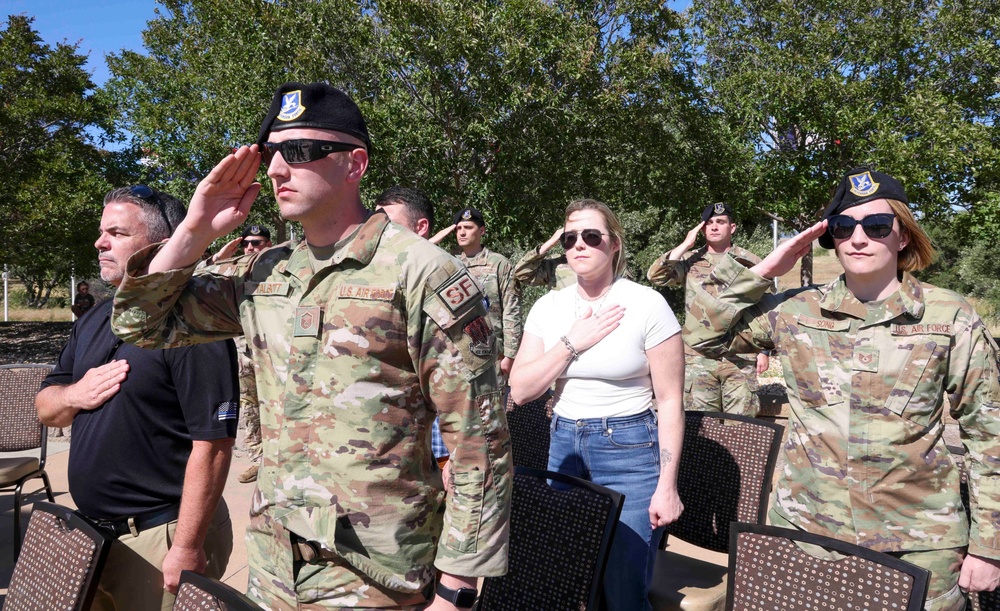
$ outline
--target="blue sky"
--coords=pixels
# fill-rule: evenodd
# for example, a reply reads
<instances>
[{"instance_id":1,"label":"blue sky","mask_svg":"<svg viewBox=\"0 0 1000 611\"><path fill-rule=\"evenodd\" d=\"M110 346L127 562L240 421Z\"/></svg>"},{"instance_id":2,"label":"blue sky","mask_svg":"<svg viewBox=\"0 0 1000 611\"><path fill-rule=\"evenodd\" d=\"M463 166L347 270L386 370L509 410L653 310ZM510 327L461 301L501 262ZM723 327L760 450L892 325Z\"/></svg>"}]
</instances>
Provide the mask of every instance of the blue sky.
<instances>
[{"instance_id":1,"label":"blue sky","mask_svg":"<svg viewBox=\"0 0 1000 611\"><path fill-rule=\"evenodd\" d=\"M106 53L117 52L124 48L138 51L142 49L142 33L148 21L155 17L154 9L158 4L153 0L0 0L0 21L5 22L10 14L23 14L35 17L34 27L46 44L54 45L58 42L79 43L78 52L89 57L87 66L96 85L102 85L109 76L104 57Z\"/></svg>"}]
</instances>

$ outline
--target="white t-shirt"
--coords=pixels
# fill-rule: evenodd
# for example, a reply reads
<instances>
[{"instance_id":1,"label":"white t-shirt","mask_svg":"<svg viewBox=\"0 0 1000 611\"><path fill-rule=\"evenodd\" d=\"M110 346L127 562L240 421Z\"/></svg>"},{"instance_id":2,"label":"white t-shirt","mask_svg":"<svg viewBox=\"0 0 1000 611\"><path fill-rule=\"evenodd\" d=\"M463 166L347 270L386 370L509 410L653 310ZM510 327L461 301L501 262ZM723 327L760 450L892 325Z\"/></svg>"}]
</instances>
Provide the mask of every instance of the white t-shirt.
<instances>
[{"instance_id":1,"label":"white t-shirt","mask_svg":"<svg viewBox=\"0 0 1000 611\"><path fill-rule=\"evenodd\" d=\"M557 380L554 412L560 416L572 419L628 416L641 413L651 408L653 401L652 383L646 352L681 331L672 311L662 296L654 290L625 279L618 279L604 298L590 302L579 297L576 284L557 291L551 291L534 304L526 320L525 332L541 338L546 352L561 342L560 338L568 332L577 318L589 307L601 309L614 304L622 305L626 309L618 327L594 346L582 352L577 360L571 362Z\"/></svg>"}]
</instances>

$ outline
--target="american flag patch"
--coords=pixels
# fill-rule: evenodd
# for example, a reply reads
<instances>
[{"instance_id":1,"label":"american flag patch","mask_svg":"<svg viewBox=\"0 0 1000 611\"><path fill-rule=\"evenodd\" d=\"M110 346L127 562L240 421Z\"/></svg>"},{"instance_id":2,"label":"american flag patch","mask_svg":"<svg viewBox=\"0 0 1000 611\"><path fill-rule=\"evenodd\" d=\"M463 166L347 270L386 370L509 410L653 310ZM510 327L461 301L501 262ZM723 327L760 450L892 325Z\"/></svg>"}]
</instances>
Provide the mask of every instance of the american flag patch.
<instances>
[{"instance_id":1,"label":"american flag patch","mask_svg":"<svg viewBox=\"0 0 1000 611\"><path fill-rule=\"evenodd\" d=\"M217 408L218 418L220 421L233 419L237 419L239 414L239 406L238 402L230 401L220 403Z\"/></svg>"}]
</instances>

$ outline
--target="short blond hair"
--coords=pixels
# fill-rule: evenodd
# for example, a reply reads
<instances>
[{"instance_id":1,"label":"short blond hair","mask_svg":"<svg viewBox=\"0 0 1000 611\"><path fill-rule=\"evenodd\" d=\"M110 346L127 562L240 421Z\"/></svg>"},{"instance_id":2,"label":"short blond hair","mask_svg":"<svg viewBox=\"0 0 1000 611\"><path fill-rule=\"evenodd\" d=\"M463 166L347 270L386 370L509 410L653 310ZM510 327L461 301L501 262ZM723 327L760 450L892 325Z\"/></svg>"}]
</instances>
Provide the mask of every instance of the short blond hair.
<instances>
[{"instance_id":1,"label":"short blond hair","mask_svg":"<svg viewBox=\"0 0 1000 611\"><path fill-rule=\"evenodd\" d=\"M607 205L599 201L590 199L571 200L566 209L564 223L568 220L572 213L584 210L593 210L598 212L603 218L608 230L609 235L612 241L618 244L619 250L613 255L612 264L615 277L624 277L627 272L627 266L626 247L624 237L624 231L617 217Z\"/></svg>"},{"instance_id":2,"label":"short blond hair","mask_svg":"<svg viewBox=\"0 0 1000 611\"><path fill-rule=\"evenodd\" d=\"M917 222L908 205L898 200L886 199L887 202L899 221L901 230L908 238L907 245L899 252L897 262L897 270L912 272L925 269L933 262L937 254L930 239Z\"/></svg>"}]
</instances>

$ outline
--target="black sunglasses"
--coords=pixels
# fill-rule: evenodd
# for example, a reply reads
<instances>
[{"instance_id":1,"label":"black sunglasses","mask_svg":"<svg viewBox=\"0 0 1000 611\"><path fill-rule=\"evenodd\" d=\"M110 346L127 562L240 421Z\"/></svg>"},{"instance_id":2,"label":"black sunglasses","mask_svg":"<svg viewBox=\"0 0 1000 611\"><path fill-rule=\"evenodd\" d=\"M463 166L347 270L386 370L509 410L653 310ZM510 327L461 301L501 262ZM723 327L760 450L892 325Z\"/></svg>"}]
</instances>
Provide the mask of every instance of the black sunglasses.
<instances>
[{"instance_id":1,"label":"black sunglasses","mask_svg":"<svg viewBox=\"0 0 1000 611\"><path fill-rule=\"evenodd\" d=\"M560 238L560 242L565 250L570 250L576 244L578 233L585 244L591 247L596 247L600 245L602 240L602 236L607 235L596 229L585 229L580 232L574 231L565 231Z\"/></svg>"},{"instance_id":2,"label":"black sunglasses","mask_svg":"<svg viewBox=\"0 0 1000 611\"><path fill-rule=\"evenodd\" d=\"M828 220L828 232L835 239L841 240L850 238L853 234L856 226L861 223L864 233L871 239L881 239L889 236L892 231L896 215L891 213L878 213L865 216L860 221L844 214L832 216Z\"/></svg>"},{"instance_id":3,"label":"black sunglasses","mask_svg":"<svg viewBox=\"0 0 1000 611\"><path fill-rule=\"evenodd\" d=\"M174 228L167 215L160 201L156 196L156 191L145 185L135 185L128 188L130 195L143 200L155 207L159 212L162 218L165 222L169 233L173 233Z\"/></svg>"},{"instance_id":4,"label":"black sunglasses","mask_svg":"<svg viewBox=\"0 0 1000 611\"><path fill-rule=\"evenodd\" d=\"M262 160L265 166L269 166L276 152L280 152L285 162L289 164L301 164L311 162L327 156L333 153L349 151L365 147L361 145L336 141L309 139L295 139L277 143L265 142L261 147Z\"/></svg>"},{"instance_id":5,"label":"black sunglasses","mask_svg":"<svg viewBox=\"0 0 1000 611\"><path fill-rule=\"evenodd\" d=\"M248 245L258 247L263 246L266 242L263 240L255 240L245 239L242 241L244 245Z\"/></svg>"}]
</instances>

